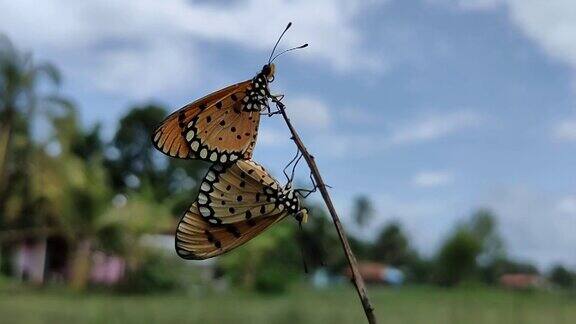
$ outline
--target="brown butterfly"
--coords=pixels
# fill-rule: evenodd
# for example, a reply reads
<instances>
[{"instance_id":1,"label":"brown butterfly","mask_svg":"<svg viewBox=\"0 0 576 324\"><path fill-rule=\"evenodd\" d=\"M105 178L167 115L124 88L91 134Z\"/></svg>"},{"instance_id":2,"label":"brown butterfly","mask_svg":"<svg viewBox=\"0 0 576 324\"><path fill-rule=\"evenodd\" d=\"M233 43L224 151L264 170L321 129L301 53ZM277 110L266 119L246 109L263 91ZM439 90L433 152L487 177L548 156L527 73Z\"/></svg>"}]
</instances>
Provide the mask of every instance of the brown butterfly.
<instances>
[{"instance_id":1,"label":"brown butterfly","mask_svg":"<svg viewBox=\"0 0 576 324\"><path fill-rule=\"evenodd\" d=\"M274 224L291 215L300 222L306 222L308 213L307 209L303 207L298 196L305 198L308 194L316 190L292 189L291 180L283 188L262 166L251 160L240 160L236 163L227 165L217 164L212 165L201 184L197 199L184 214L177 227L175 247L178 255L186 259L207 259L227 252L247 242Z\"/></svg>"},{"instance_id":2,"label":"brown butterfly","mask_svg":"<svg viewBox=\"0 0 576 324\"><path fill-rule=\"evenodd\" d=\"M152 142L157 149L169 156L186 159L199 159L212 162L228 163L241 159L250 159L255 145L259 126L260 114L266 110L271 114L268 99L274 97L269 90L269 83L274 81L275 66L272 62L280 55L289 51L306 47L307 44L284 51L273 57L274 52L282 37L292 24L290 23L278 39L273 49L268 62L254 78L232 85L208 95L187 105L170 115L153 131Z\"/></svg>"}]
</instances>

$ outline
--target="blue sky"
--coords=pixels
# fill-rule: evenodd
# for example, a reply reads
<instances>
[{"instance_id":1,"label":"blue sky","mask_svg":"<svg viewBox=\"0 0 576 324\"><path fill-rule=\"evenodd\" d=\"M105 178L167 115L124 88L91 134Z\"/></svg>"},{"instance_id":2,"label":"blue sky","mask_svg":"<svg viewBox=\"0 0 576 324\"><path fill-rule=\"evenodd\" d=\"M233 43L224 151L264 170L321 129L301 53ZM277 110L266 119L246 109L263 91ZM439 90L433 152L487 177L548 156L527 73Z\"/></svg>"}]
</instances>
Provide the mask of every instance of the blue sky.
<instances>
[{"instance_id":1,"label":"blue sky","mask_svg":"<svg viewBox=\"0 0 576 324\"><path fill-rule=\"evenodd\" d=\"M84 124L104 123L107 135L113 134L118 121L130 105L154 100L175 109L222 86L252 77L260 69L279 33L289 20L295 23L281 45L286 47L308 42L311 47L279 58L273 92L285 94L289 112L318 161L344 220L356 234L371 238L385 221L401 220L421 251L432 253L445 233L477 207L491 207L497 214L510 254L545 266L560 261L576 267L576 33L576 2L567 0L402 0L238 1L130 0L122 2L45 0L0 1L0 30L10 36L18 45L59 66L65 75L64 92L77 100ZM277 174L295 151L279 118L263 119L255 158ZM374 201L378 217L369 229L356 229L346 220L354 196L366 194ZM306 171L301 168L300 179L306 180Z\"/></svg>"}]
</instances>

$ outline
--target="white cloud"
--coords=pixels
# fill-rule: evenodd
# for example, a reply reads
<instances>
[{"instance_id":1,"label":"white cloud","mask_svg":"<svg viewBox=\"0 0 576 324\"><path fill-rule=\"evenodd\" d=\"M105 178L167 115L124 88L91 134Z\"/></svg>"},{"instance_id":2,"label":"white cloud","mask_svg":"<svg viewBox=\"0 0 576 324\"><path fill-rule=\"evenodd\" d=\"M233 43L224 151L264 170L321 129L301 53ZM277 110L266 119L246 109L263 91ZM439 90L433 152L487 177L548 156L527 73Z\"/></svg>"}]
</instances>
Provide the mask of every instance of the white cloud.
<instances>
[{"instance_id":1,"label":"white cloud","mask_svg":"<svg viewBox=\"0 0 576 324\"><path fill-rule=\"evenodd\" d=\"M532 39L544 49L548 54L569 64L576 69L576 39L574 35L576 32L576 2L569 0L541 1L540 0L508 0L507 2L511 19L528 37Z\"/></svg>"},{"instance_id":2,"label":"white cloud","mask_svg":"<svg viewBox=\"0 0 576 324\"><path fill-rule=\"evenodd\" d=\"M274 128L262 126L259 131L258 138L258 144L262 146L276 146L278 147L283 146L289 143L289 135Z\"/></svg>"},{"instance_id":3,"label":"white cloud","mask_svg":"<svg viewBox=\"0 0 576 324\"><path fill-rule=\"evenodd\" d=\"M511 255L531 260L541 265L548 265L559 262L576 266L575 252L576 240L576 213L568 213L575 205L574 197L559 200L543 193L525 188L509 188L492 192L489 198L483 203L494 210L498 216L499 226L507 247Z\"/></svg>"},{"instance_id":4,"label":"white cloud","mask_svg":"<svg viewBox=\"0 0 576 324\"><path fill-rule=\"evenodd\" d=\"M167 92L174 88L178 88L185 84L188 87L199 84L200 80L196 78L191 78L190 71L200 71L197 61L188 59L198 50L191 46L167 44L164 40L143 45L139 48L129 48L106 51L100 54L90 69L81 70L82 76L85 80L89 80L99 89L108 93L120 93L139 98L149 98L161 93ZM95 69L98 74L93 74Z\"/></svg>"},{"instance_id":5,"label":"white cloud","mask_svg":"<svg viewBox=\"0 0 576 324\"><path fill-rule=\"evenodd\" d=\"M555 125L553 129L553 137L558 140L567 141L576 141L576 119L570 119L559 122Z\"/></svg>"},{"instance_id":6,"label":"white cloud","mask_svg":"<svg viewBox=\"0 0 576 324\"><path fill-rule=\"evenodd\" d=\"M202 68L203 54L198 42L202 40L213 42L227 42L246 50L257 50L264 58L287 21L294 21L294 26L283 42L282 47L293 46L308 42L311 46L306 50L306 54L294 56L303 59L313 59L327 64L338 71L348 71L362 68L373 70L380 65L380 59L367 55L362 46L366 40L354 25L354 20L357 15L371 6L381 4L388 1L363 2L351 0L323 0L317 1L295 0L250 0L221 4L180 0L168 0L82 1L48 0L39 2L30 0L12 1L0 0L0 28L22 45L31 49L61 66L65 72L81 78L90 77L82 82L98 86L100 90L135 97L150 96L168 89L187 89L191 83L209 72ZM361 66L353 63L358 61L368 62Z\"/></svg>"},{"instance_id":7,"label":"white cloud","mask_svg":"<svg viewBox=\"0 0 576 324\"><path fill-rule=\"evenodd\" d=\"M425 171L417 173L413 176L412 180L412 184L417 187L427 188L444 186L450 184L453 180L453 174L449 172L445 171Z\"/></svg>"},{"instance_id":8,"label":"white cloud","mask_svg":"<svg viewBox=\"0 0 576 324\"><path fill-rule=\"evenodd\" d=\"M422 142L434 140L449 135L467 128L479 125L482 119L478 114L471 112L467 112L463 111L441 115L436 115L407 123L393 132L388 141L389 145L398 145Z\"/></svg>"},{"instance_id":9,"label":"white cloud","mask_svg":"<svg viewBox=\"0 0 576 324\"><path fill-rule=\"evenodd\" d=\"M519 29L522 32L544 50L547 54L568 64L573 68L576 68L576 39L574 36L576 33L576 2L572 0L556 0L552 1L534 0L427 0L431 3L451 6L466 10L479 10L496 9L505 6L509 15L510 19Z\"/></svg>"},{"instance_id":10,"label":"white cloud","mask_svg":"<svg viewBox=\"0 0 576 324\"><path fill-rule=\"evenodd\" d=\"M557 206L557 210L563 213L567 214L571 214L576 216L576 196L569 196L563 198L558 202Z\"/></svg>"},{"instance_id":11,"label":"white cloud","mask_svg":"<svg viewBox=\"0 0 576 324\"><path fill-rule=\"evenodd\" d=\"M503 3L503 0L425 0L425 2L433 4L439 4L453 6L459 9L468 10L487 10L492 9L499 5Z\"/></svg>"},{"instance_id":12,"label":"white cloud","mask_svg":"<svg viewBox=\"0 0 576 324\"><path fill-rule=\"evenodd\" d=\"M361 126L366 126L380 124L383 122L383 117L373 113L368 109L355 107L355 108L346 107L335 110L338 114L339 119L342 123L351 124L355 124Z\"/></svg>"},{"instance_id":13,"label":"white cloud","mask_svg":"<svg viewBox=\"0 0 576 324\"><path fill-rule=\"evenodd\" d=\"M462 111L445 114L433 115L408 121L402 125L391 130L381 129L368 131L358 130L351 132L340 132L335 129L333 121L323 124L327 127L322 127L322 123L315 124L315 120L323 119L313 114L309 117L295 117L308 119L308 127L303 130L314 130L309 142L314 149L335 158L364 158L395 147L416 144L435 140L449 136L469 128L479 125L483 119L479 114L467 111ZM319 111L325 111L329 116L333 116L331 112L334 108L329 108L320 101L314 105L326 107ZM309 109L306 104L298 113L304 113ZM290 111L289 116L297 116L296 112ZM339 119L345 118L340 114ZM331 117L326 118L331 121Z\"/></svg>"},{"instance_id":14,"label":"white cloud","mask_svg":"<svg viewBox=\"0 0 576 324\"><path fill-rule=\"evenodd\" d=\"M330 110L324 102L317 98L302 96L286 101L287 109L291 119L296 126L317 129L327 129L331 126L332 120Z\"/></svg>"}]
</instances>

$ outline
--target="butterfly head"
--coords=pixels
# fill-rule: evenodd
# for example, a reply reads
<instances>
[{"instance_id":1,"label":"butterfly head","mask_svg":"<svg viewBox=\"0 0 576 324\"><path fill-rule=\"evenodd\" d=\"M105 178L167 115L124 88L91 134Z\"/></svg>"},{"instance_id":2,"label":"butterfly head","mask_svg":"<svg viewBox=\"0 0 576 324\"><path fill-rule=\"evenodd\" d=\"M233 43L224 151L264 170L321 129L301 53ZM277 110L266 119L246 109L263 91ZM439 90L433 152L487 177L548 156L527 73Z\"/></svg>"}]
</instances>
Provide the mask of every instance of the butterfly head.
<instances>
[{"instance_id":1,"label":"butterfly head","mask_svg":"<svg viewBox=\"0 0 576 324\"><path fill-rule=\"evenodd\" d=\"M295 217L298 221L302 223L306 223L308 218L308 209L306 208L302 208L296 213Z\"/></svg>"},{"instance_id":2,"label":"butterfly head","mask_svg":"<svg viewBox=\"0 0 576 324\"><path fill-rule=\"evenodd\" d=\"M265 65L264 65L262 69L261 73L265 78L268 82L272 82L274 79L275 70L275 66L274 63L269 63Z\"/></svg>"}]
</instances>

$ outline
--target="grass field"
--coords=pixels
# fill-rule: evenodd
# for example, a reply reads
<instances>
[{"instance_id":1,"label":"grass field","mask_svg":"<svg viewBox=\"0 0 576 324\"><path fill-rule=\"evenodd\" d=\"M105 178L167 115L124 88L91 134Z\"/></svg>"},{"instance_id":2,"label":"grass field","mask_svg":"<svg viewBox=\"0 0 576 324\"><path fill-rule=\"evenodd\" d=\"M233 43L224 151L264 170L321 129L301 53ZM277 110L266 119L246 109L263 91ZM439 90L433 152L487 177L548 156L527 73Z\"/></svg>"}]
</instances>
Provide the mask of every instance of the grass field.
<instances>
[{"instance_id":1,"label":"grass field","mask_svg":"<svg viewBox=\"0 0 576 324\"><path fill-rule=\"evenodd\" d=\"M364 319L359 303L351 287L342 287L323 291L297 290L284 295L272 296L233 292L204 296L182 295L124 296L106 294L75 294L50 290L11 290L0 291L0 323L7 323L363 323ZM427 287L412 287L397 289L371 287L370 292L380 323L576 323L576 298L550 293L511 292L485 288L463 288L447 290Z\"/></svg>"}]
</instances>

